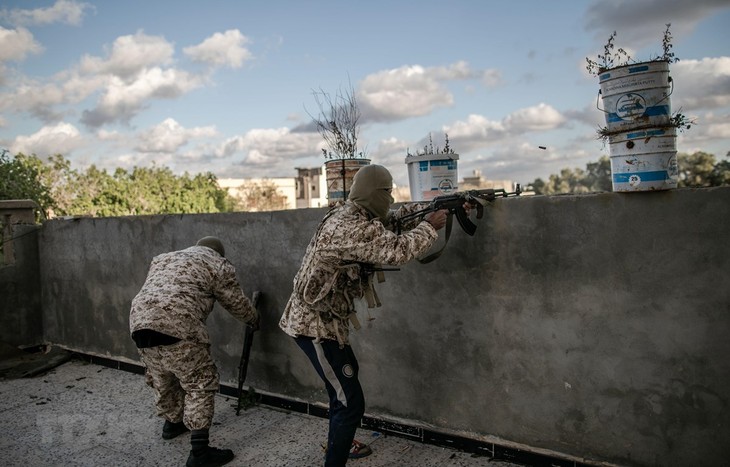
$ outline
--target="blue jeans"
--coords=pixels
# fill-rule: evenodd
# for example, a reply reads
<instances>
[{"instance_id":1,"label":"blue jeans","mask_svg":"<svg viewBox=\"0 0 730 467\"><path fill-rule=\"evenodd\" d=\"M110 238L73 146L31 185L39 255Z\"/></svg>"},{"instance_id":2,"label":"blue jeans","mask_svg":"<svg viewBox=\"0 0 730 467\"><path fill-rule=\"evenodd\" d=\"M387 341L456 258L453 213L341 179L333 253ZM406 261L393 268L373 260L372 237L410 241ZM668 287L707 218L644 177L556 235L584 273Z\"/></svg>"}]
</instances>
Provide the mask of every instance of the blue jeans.
<instances>
[{"instance_id":1,"label":"blue jeans","mask_svg":"<svg viewBox=\"0 0 730 467\"><path fill-rule=\"evenodd\" d=\"M329 410L329 427L327 452L325 458L325 467L338 467L346 465L354 436L364 414L365 404L363 392L358 378L359 368L355 355L348 344L341 349L336 341L323 339L320 343L315 343L313 338L307 337L298 337L294 340L305 353L324 382L330 399Z\"/></svg>"}]
</instances>

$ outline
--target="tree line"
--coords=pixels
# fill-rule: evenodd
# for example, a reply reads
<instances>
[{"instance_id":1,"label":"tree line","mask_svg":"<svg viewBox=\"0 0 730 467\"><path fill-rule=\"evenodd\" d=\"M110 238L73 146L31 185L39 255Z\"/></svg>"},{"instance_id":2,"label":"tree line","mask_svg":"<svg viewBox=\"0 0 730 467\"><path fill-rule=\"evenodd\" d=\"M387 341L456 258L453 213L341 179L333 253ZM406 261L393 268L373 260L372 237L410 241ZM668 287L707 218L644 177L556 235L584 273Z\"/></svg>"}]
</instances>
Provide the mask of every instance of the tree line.
<instances>
[{"instance_id":1,"label":"tree line","mask_svg":"<svg viewBox=\"0 0 730 467\"><path fill-rule=\"evenodd\" d=\"M285 209L287 199L270 180L257 183L250 182L239 187L238 196L231 196L227 190L219 187L216 176L209 172L192 175L187 173L176 175L167 167L135 167L130 171L119 168L110 173L93 165L82 171L73 169L69 161L59 154L49 157L45 161L34 155L17 154L11 157L6 150L0 153L0 199L32 199L40 206L39 217L74 216L91 216L95 217L164 214L211 213L239 211L257 211ZM612 190L610 160L606 155L595 162L588 163L585 169L566 168L544 180L538 178L529 185L536 194L585 193ZM704 187L730 185L730 151L724 160L718 161L714 155L704 152L696 152L692 154L678 153L679 187Z\"/></svg>"},{"instance_id":2,"label":"tree line","mask_svg":"<svg viewBox=\"0 0 730 467\"><path fill-rule=\"evenodd\" d=\"M568 168L562 169L559 174L551 174L547 180L537 178L529 185L536 194L546 195L568 193L584 193L605 191L609 193L612 189L610 157L603 156L596 162L588 163L585 169L576 168L572 169ZM683 153L677 153L678 175L678 187L705 187L730 185L730 151L726 155L726 160L717 161L715 155L699 151L691 154Z\"/></svg>"},{"instance_id":3,"label":"tree line","mask_svg":"<svg viewBox=\"0 0 730 467\"><path fill-rule=\"evenodd\" d=\"M49 157L45 161L34 155L17 154L11 157L6 150L0 154L0 199L31 199L39 205L39 217L84 216L99 217L162 214L215 213L224 212L281 209L286 205L286 198L277 191L273 182L247 183L239 187L240 196L231 196L227 190L219 187L217 177L211 172L176 175L167 167L135 167L129 171L119 168L111 173L92 165L82 171L72 168L70 162L59 154Z\"/></svg>"}]
</instances>

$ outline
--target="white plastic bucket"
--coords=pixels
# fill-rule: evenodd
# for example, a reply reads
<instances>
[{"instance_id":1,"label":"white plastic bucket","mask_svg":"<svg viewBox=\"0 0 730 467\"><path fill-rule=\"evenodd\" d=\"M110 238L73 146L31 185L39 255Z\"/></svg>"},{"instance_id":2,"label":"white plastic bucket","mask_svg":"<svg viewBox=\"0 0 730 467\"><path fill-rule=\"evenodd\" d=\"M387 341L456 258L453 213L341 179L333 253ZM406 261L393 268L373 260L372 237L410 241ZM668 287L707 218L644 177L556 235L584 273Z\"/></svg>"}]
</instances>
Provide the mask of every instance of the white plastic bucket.
<instances>
[{"instance_id":1,"label":"white plastic bucket","mask_svg":"<svg viewBox=\"0 0 730 467\"><path fill-rule=\"evenodd\" d=\"M424 155L411 155L406 157L405 161L408 167L410 193L412 201L428 201L438 196L451 194L458 191L458 170L457 166L458 154L428 154Z\"/></svg>"},{"instance_id":2,"label":"white plastic bucket","mask_svg":"<svg viewBox=\"0 0 730 467\"><path fill-rule=\"evenodd\" d=\"M602 99L604 113L609 134L615 132L626 131L642 127L657 127L670 124L671 112L669 66L668 61L652 61L635 64L627 65L611 69L599 75L599 79Z\"/></svg>"},{"instance_id":3,"label":"white plastic bucket","mask_svg":"<svg viewBox=\"0 0 730 467\"><path fill-rule=\"evenodd\" d=\"M676 140L676 128L666 127L620 133L609 137L613 192L620 192L666 190L676 188L678 179L678 174Z\"/></svg>"},{"instance_id":4,"label":"white plastic bucket","mask_svg":"<svg viewBox=\"0 0 730 467\"><path fill-rule=\"evenodd\" d=\"M358 158L353 158L349 159L338 159L325 162L325 169L327 188L328 205L332 207L338 202L346 200L350 190L354 176L359 169L370 164L370 159Z\"/></svg>"}]
</instances>

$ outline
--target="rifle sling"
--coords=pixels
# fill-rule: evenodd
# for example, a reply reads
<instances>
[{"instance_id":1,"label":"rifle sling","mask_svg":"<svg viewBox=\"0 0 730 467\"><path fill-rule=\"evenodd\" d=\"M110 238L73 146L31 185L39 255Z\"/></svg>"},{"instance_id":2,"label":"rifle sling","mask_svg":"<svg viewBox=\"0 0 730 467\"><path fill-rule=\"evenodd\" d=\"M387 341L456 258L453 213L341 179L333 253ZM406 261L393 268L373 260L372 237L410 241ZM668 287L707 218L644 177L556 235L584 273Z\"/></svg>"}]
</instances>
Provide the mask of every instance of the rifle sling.
<instances>
[{"instance_id":1,"label":"rifle sling","mask_svg":"<svg viewBox=\"0 0 730 467\"><path fill-rule=\"evenodd\" d=\"M445 229L445 240L443 246L437 251L429 255L424 258L416 258L421 264L425 264L433 261L439 257L442 253L446 246L449 240L452 228L453 222L453 212L448 212L447 219Z\"/></svg>"}]
</instances>

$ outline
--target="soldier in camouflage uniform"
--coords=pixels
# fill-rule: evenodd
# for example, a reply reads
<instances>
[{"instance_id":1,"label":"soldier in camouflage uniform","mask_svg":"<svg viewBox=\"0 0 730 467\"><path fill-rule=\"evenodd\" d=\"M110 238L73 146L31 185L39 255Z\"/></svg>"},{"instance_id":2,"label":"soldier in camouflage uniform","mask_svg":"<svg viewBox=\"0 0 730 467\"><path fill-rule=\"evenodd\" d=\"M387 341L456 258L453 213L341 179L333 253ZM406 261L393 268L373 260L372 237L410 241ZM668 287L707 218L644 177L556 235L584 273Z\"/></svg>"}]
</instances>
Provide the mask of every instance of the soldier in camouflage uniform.
<instances>
[{"instance_id":1,"label":"soldier in camouflage uniform","mask_svg":"<svg viewBox=\"0 0 730 467\"><path fill-rule=\"evenodd\" d=\"M348 340L350 322L356 330L359 326L355 311L354 301L365 297L369 307L381 306L372 284L377 265L401 265L425 253L437 239L437 231L446 224L446 210L429 214L421 221L413 221L401 235L392 232L395 217L423 207L416 204L405 205L398 213L391 212L392 198L392 177L387 169L378 165L368 165L356 172L347 202L331 209L320 224L305 253L301 267L293 282L293 291L279 324L282 330L293 338L308 357L325 385L330 399L330 419L325 466L341 466L346 464L348 458L362 457L371 453L371 448L353 439L366 405L358 376L358 363Z\"/></svg>"},{"instance_id":2,"label":"soldier in camouflage uniform","mask_svg":"<svg viewBox=\"0 0 730 467\"><path fill-rule=\"evenodd\" d=\"M161 254L153 258L145 283L133 300L130 315L130 330L146 369L146 382L155 392L158 415L165 419L162 435L163 439L172 439L190 429L192 449L187 461L187 466L204 465L223 465L234 457L232 450L215 448L208 445L209 430L214 414L214 397L219 388L219 375L210 351L210 341L205 322L216 300L236 319L258 328L258 313L239 285L234 267L224 256L224 246L216 237L203 237L196 245L183 250Z\"/></svg>"}]
</instances>

